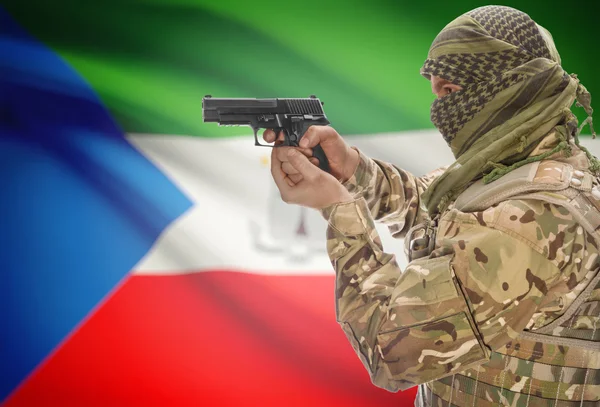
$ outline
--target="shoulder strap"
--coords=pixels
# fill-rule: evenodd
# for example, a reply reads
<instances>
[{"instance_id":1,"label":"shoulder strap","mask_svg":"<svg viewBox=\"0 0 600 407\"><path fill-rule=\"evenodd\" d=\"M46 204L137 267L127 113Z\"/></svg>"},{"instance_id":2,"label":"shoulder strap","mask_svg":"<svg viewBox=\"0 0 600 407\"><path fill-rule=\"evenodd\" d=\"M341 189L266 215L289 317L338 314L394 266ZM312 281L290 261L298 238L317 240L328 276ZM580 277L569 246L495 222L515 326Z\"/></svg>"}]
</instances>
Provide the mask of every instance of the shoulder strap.
<instances>
[{"instance_id":1,"label":"shoulder strap","mask_svg":"<svg viewBox=\"0 0 600 407\"><path fill-rule=\"evenodd\" d=\"M486 209L495 204L517 195L539 191L555 191L567 189L573 176L573 167L568 164L555 161L540 161L524 165L510 172L499 179L485 185L482 179L478 180L459 195L454 204L455 209L465 212L472 212Z\"/></svg>"},{"instance_id":2,"label":"shoulder strap","mask_svg":"<svg viewBox=\"0 0 600 407\"><path fill-rule=\"evenodd\" d=\"M600 242L600 186L594 186L594 177L589 173L574 169L570 164L550 160L546 160L525 165L488 184L484 184L481 179L474 183L457 198L453 207L464 212L471 212L484 210L495 204L511 199L536 199L563 206L570 211L578 222Z\"/></svg>"}]
</instances>

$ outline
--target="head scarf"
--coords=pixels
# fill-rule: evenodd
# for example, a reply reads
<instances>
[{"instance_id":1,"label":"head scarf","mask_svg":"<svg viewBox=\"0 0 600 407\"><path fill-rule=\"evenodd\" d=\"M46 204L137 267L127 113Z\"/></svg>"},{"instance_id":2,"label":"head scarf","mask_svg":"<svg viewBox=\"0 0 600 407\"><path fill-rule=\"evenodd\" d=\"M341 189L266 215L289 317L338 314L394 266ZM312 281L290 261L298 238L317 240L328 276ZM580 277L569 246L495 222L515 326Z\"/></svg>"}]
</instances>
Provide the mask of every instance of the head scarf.
<instances>
[{"instance_id":1,"label":"head scarf","mask_svg":"<svg viewBox=\"0 0 600 407\"><path fill-rule=\"evenodd\" d=\"M420 73L428 79L434 75L461 86L461 90L435 100L431 107L431 119L451 148L456 160L425 192L423 198L431 217L441 211L473 181L492 171L488 180L497 178L510 169L522 164L539 142L554 129L561 141L554 152L567 148L569 139L577 138L579 132L577 119L569 109L576 99L585 109L591 126L590 96L575 75L569 75L562 69L560 57L549 32L537 24L526 14L513 8L501 6L484 6L471 11L455 19L440 32L433 42Z\"/></svg>"}]
</instances>

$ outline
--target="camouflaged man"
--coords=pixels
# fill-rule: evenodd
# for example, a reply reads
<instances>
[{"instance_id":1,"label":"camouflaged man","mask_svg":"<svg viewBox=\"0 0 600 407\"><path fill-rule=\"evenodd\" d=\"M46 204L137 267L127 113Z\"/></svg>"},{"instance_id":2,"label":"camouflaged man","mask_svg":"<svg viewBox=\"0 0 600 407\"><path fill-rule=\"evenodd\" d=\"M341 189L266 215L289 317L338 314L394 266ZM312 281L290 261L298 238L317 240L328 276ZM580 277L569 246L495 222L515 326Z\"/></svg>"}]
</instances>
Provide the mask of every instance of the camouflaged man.
<instances>
[{"instance_id":1,"label":"camouflaged man","mask_svg":"<svg viewBox=\"0 0 600 407\"><path fill-rule=\"evenodd\" d=\"M577 142L581 129L570 109L575 101L586 109L591 128L590 95L575 76L563 71L551 34L520 11L506 7L488 6L469 11L446 26L435 39L420 73L430 80L437 98L431 106L431 118L456 156L454 164L419 178L391 164L369 158L356 148L350 148L331 127L311 127L299 149L281 147L272 150L272 173L284 201L319 209L328 221L328 252L336 272L336 317L375 385L393 392L420 385L415 406L600 406L600 195L599 162ZM401 272L392 254L385 253L373 221L385 222L395 237L405 237L409 266ZM331 174L322 172L306 157L319 142L330 160ZM263 137L271 142L276 136L269 131Z\"/></svg>"}]
</instances>

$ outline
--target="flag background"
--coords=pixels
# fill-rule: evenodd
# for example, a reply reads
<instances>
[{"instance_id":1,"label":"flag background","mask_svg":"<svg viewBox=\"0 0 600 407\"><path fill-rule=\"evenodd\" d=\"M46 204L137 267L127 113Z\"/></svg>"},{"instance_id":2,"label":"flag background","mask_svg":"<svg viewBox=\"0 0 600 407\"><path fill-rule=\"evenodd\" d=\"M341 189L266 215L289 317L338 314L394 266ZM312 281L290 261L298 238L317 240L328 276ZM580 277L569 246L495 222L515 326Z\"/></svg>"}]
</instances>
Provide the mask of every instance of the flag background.
<instances>
[{"instance_id":1,"label":"flag background","mask_svg":"<svg viewBox=\"0 0 600 407\"><path fill-rule=\"evenodd\" d=\"M429 123L430 86L418 73L433 37L452 19L482 2L307 1L288 4L272 1L122 0L49 2L3 1L0 50L2 125L0 156L4 189L2 206L4 286L1 294L0 398L7 406L262 405L412 405L414 390L393 394L374 387L334 320L333 275L324 250L323 222L312 213L280 203L269 176L266 152L252 146L251 129L218 127L201 121L201 98L208 93L216 97L321 97L330 122L350 142L374 157L390 161L419 175L451 161L448 150ZM545 2L541 4L506 2L526 12L552 33L566 70L577 74L593 96L600 93L600 81L594 71L599 35L592 30L597 18L582 3ZM383 235L386 250L396 252L402 265L401 243ZM598 149L588 138L585 142L598 154Z\"/></svg>"}]
</instances>

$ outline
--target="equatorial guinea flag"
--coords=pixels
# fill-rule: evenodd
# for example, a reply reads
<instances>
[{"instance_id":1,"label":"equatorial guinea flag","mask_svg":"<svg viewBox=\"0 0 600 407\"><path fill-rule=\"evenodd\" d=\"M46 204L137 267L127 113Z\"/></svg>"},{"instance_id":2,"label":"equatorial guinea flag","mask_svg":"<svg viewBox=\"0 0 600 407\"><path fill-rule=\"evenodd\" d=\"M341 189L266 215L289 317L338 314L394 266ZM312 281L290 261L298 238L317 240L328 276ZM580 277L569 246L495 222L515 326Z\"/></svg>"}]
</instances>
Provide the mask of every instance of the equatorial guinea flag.
<instances>
[{"instance_id":1,"label":"equatorial guinea flag","mask_svg":"<svg viewBox=\"0 0 600 407\"><path fill-rule=\"evenodd\" d=\"M241 406L260 405L345 406L412 406L414 390L393 394L375 387L335 321L333 274L325 249L325 221L314 211L282 203L269 174L269 150L254 147L250 128L225 129L202 123L200 100L206 93L222 97L303 97L315 92L325 103L325 110L336 129L368 155L395 163L419 175L452 161L450 152L428 121L428 110L415 108L432 100L427 82L415 74L438 27L421 27L405 15L394 25L385 12L367 4L310 14L321 2L309 2L287 9L265 2L264 7L193 1L146 1L60 2L60 6L41 0L8 4L0 13L0 141L2 250L0 254L4 282L0 287L0 402L7 406ZM335 26L324 31L300 30L302 35L271 35L291 14L296 24L311 18L320 27L337 20L354 28L372 18L371 43L361 31ZM363 53L353 67L347 53L320 44L322 34L339 44L352 44ZM403 268L402 241L392 239L384 227L379 228L386 251L396 253ZM396 43L409 32L422 38L419 46ZM380 53L402 45L405 53L381 59ZM398 71L411 73L409 82L397 79ZM269 10L267 25L251 21L265 17L264 10ZM585 142L598 154L594 143Z\"/></svg>"}]
</instances>

